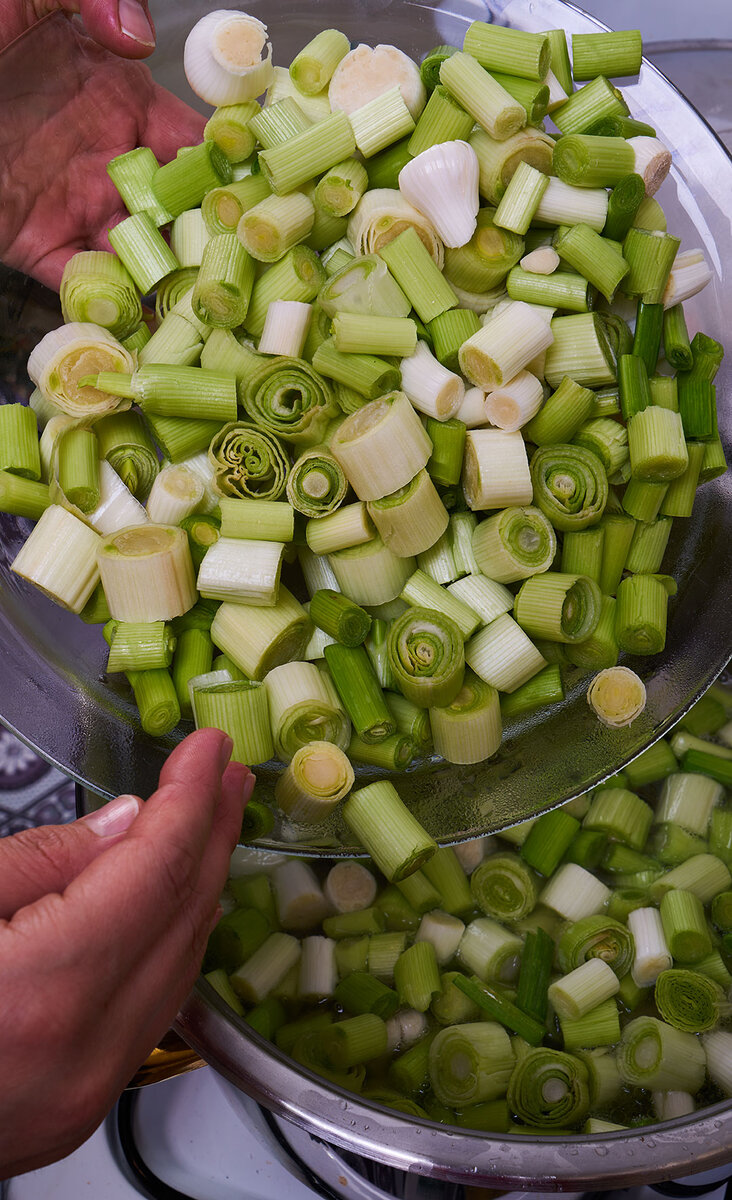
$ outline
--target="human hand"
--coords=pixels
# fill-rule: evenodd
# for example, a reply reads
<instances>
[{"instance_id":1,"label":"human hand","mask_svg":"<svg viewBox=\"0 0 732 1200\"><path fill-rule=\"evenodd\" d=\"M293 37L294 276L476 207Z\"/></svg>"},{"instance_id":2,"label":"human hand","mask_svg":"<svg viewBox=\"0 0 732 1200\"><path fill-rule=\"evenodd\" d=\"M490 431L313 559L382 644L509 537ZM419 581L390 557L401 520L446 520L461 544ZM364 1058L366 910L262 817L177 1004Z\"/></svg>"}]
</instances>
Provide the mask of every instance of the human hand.
<instances>
[{"instance_id":1,"label":"human hand","mask_svg":"<svg viewBox=\"0 0 732 1200\"><path fill-rule=\"evenodd\" d=\"M3 1085L0 1095L0 1179L64 1158L86 1139L105 1116L130 1078L168 1027L196 978L241 826L243 808L253 790L254 776L242 763L228 763L232 741L218 730L197 730L174 750L161 772L159 788L144 805L135 797L121 797L92 815L65 826L40 827L0 840L0 982L3 998L0 1038Z\"/></svg>"},{"instance_id":2,"label":"human hand","mask_svg":"<svg viewBox=\"0 0 732 1200\"><path fill-rule=\"evenodd\" d=\"M139 145L148 145L162 164L174 158L180 145L199 143L203 138L204 118L153 80L147 66L133 60L153 52L155 35L146 15L147 7L127 0L103 0L0 0L0 95L0 195L0 259L58 291L64 265L73 254L84 249L110 249L106 231L128 215L105 169L108 160ZM80 10L91 39L83 36L63 13ZM34 24L42 14L56 10L57 14Z\"/></svg>"}]
</instances>

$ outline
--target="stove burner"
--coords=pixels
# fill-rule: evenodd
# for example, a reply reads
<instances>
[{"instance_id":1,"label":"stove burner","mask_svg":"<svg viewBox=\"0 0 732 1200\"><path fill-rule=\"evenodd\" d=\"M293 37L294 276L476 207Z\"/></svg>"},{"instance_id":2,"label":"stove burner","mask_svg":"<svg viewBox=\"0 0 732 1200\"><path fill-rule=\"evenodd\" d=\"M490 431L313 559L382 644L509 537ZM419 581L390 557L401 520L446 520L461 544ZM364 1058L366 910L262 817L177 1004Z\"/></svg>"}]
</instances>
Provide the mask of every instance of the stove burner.
<instances>
[{"instance_id":1,"label":"stove burner","mask_svg":"<svg viewBox=\"0 0 732 1200\"><path fill-rule=\"evenodd\" d=\"M113 1114L116 1114L116 1127L120 1149L126 1165L139 1191L150 1200L193 1200L195 1199L168 1185L155 1174L143 1158L138 1147L134 1131L134 1117L139 1095L139 1090L130 1090L122 1093Z\"/></svg>"}]
</instances>

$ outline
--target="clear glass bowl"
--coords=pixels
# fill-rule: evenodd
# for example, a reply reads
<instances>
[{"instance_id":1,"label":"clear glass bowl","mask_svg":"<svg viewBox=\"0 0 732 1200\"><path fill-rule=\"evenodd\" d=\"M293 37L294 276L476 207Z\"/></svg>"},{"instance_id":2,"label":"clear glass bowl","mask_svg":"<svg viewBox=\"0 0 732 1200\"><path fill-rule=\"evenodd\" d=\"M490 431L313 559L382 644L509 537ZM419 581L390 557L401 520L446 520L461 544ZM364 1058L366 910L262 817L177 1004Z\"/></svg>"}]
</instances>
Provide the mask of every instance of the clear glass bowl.
<instances>
[{"instance_id":1,"label":"clear glass bowl","mask_svg":"<svg viewBox=\"0 0 732 1200\"><path fill-rule=\"evenodd\" d=\"M728 602L732 565L732 485L728 476L702 487L691 520L676 520L666 560L678 583L678 595L670 602L668 642L662 655L626 661L644 678L649 698L645 711L629 729L612 731L599 724L585 702L586 680L578 671L561 705L508 725L499 755L480 766L456 767L431 759L398 776L399 792L432 834L448 843L487 833L564 802L613 773L671 727L720 672L732 652ZM187 728L155 741L141 733L125 685L104 680L105 646L99 628L88 628L13 575L8 568L27 531L25 522L0 515L0 659L3 682L0 711L3 721L48 759L103 798L125 791L147 795L154 789L163 760ZM685 307L691 334L699 329L724 339L732 328L732 231L728 214L732 185L732 161L702 118L656 68L645 62L638 80L624 89L634 115L650 121L673 151L673 172L658 195L668 215L669 229L682 236L684 249L702 245L713 270L712 284ZM247 9L268 22L277 61L285 64L316 29L332 25L343 28L354 42L392 41L417 58L439 42L461 43L466 25L476 17L536 30L559 26L570 32L597 29L598 23L560 0L484 4L469 0L441 3L400 0L322 0L316 6L306 0L254 1ZM150 61L157 79L194 103L182 73L182 46L189 27L213 5L196 1L153 6L160 48ZM305 854L353 853L348 834L336 820L318 832L322 845L299 844L296 832L277 829L264 846ZM729 355L717 378L721 432L729 445L731 378ZM273 763L257 769L261 799L270 798L279 767ZM29 350L27 332L21 322L8 332ZM379 773L360 770L363 783Z\"/></svg>"}]
</instances>

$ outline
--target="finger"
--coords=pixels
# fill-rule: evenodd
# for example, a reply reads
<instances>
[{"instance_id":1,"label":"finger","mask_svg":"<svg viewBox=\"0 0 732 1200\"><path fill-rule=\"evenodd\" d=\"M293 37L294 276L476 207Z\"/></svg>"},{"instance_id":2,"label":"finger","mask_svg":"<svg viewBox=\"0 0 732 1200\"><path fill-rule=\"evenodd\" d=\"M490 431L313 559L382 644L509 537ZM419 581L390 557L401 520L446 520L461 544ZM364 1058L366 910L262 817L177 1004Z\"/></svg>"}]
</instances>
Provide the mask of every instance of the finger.
<instances>
[{"instance_id":1,"label":"finger","mask_svg":"<svg viewBox=\"0 0 732 1200\"><path fill-rule=\"evenodd\" d=\"M93 40L122 57L134 59L146 57L155 49L155 31L146 0L59 0L58 6L68 11L79 11L86 30Z\"/></svg>"},{"instance_id":2,"label":"finger","mask_svg":"<svg viewBox=\"0 0 732 1200\"><path fill-rule=\"evenodd\" d=\"M121 1071L128 1079L171 1025L200 972L207 941L215 922L219 899L228 877L230 856L236 842L241 824L241 794L253 788L254 778L241 764L232 763L228 768L223 783L221 809L217 816L217 831L212 837L201 865L199 889L175 922L138 963L128 987L124 984L114 990L110 999L111 1013L119 1028L129 1027L133 1033Z\"/></svg>"},{"instance_id":3,"label":"finger","mask_svg":"<svg viewBox=\"0 0 732 1200\"><path fill-rule=\"evenodd\" d=\"M91 1132L173 1020L198 971L219 893L227 876L229 856L241 822L242 802L255 779L244 765L230 763L221 782L221 795L213 820L212 833L202 857L198 887L173 921L140 957L135 939L126 939L130 960L100 994L97 983L109 963L104 954L93 953L87 927L97 922L93 906L74 914L70 928L45 929L45 937L28 937L21 949L11 937L12 923L0 937L10 969L5 990L10 1004L25 996L18 1033L27 1037L39 1024L43 1029L52 1011L54 1034L47 1061L47 1086L40 1098L22 1065L27 1061L22 1052L16 1064L15 1099L33 1110L35 1126L50 1132L39 1140L44 1150L53 1144L53 1159L80 1142L86 1131ZM19 1164L28 1167L39 1166L37 1142L12 1147ZM63 1067L70 1060L76 1064L77 1086L69 1097ZM74 946L79 971L70 970L60 950ZM222 735L209 731L203 740L207 749L221 747ZM28 995L29 964L38 974L38 986ZM116 930L111 938L115 945L125 941L124 930ZM59 1102L59 1082L66 1091Z\"/></svg>"},{"instance_id":4,"label":"finger","mask_svg":"<svg viewBox=\"0 0 732 1200\"><path fill-rule=\"evenodd\" d=\"M136 796L120 796L93 815L67 825L39 827L20 832L0 840L0 918L8 919L21 908L34 903L48 893L61 893L97 856L109 848L125 834L139 813L141 802Z\"/></svg>"},{"instance_id":5,"label":"finger","mask_svg":"<svg viewBox=\"0 0 732 1200\"><path fill-rule=\"evenodd\" d=\"M159 85L155 85L148 107L148 116L147 123L142 135L142 142L151 148L161 163L166 163L175 157L181 146L198 144L202 141L206 120L186 103Z\"/></svg>"},{"instance_id":6,"label":"finger","mask_svg":"<svg viewBox=\"0 0 732 1200\"><path fill-rule=\"evenodd\" d=\"M255 779L242 764L230 764L223 779L221 801L216 814L213 833L202 859L199 888L145 953L136 957L137 943L128 939L127 949L130 959L114 979L108 979L102 992L98 985L110 960L90 954L88 931L83 935L79 913L66 936L75 940L86 978L77 979L59 961L58 948L51 962L64 980L64 994L84 994L84 1004L66 1037L85 1083L85 1110L105 1112L171 1024L198 974L220 894L227 878L229 859L241 824L242 792L246 799ZM93 1007L106 1015L103 1022L90 1022L85 1014ZM34 945L34 954L41 958L48 953L43 946ZM121 943L124 935L117 930L114 943ZM54 936L57 949L63 929ZM117 1031L114 1040L109 1039L110 1027Z\"/></svg>"},{"instance_id":7,"label":"finger","mask_svg":"<svg viewBox=\"0 0 732 1200\"><path fill-rule=\"evenodd\" d=\"M198 730L183 741L170 756L161 774L161 785L142 810L127 836L89 866L67 887L62 897L50 897L18 913L9 927L23 937L43 937L47 926L54 929L54 941L67 964L74 965L80 929L84 929L85 946L92 961L97 956L101 965L98 984L102 989L108 979L120 979L132 962L164 935L196 892L202 862L212 839L236 840L236 829L230 809L233 797L220 805L222 766L231 749L231 740L218 730ZM244 800L240 795L236 801L240 823Z\"/></svg>"}]
</instances>

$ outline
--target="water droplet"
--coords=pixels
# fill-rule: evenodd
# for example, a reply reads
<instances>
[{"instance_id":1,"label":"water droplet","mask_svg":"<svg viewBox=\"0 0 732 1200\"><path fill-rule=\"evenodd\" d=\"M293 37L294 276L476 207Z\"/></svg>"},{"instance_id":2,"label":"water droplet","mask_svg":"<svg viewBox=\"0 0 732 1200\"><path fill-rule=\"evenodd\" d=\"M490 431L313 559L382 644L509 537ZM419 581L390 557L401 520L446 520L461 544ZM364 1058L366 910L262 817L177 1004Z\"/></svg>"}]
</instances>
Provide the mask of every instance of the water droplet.
<instances>
[{"instance_id":1,"label":"water droplet","mask_svg":"<svg viewBox=\"0 0 732 1200\"><path fill-rule=\"evenodd\" d=\"M596 1145L595 1150L596 1154L601 1157L605 1157L608 1155L608 1151L607 1147L600 1145Z\"/></svg>"},{"instance_id":2,"label":"water droplet","mask_svg":"<svg viewBox=\"0 0 732 1200\"><path fill-rule=\"evenodd\" d=\"M339 1101L339 1107L343 1110L347 1110L348 1108L348 1103L347 1101L343 1099Z\"/></svg>"}]
</instances>

